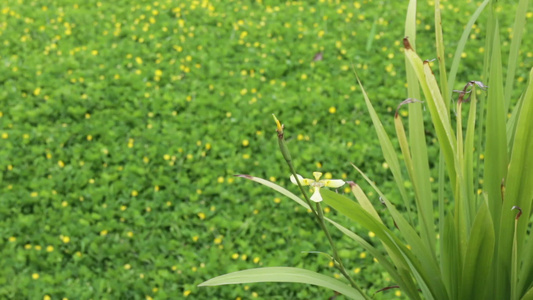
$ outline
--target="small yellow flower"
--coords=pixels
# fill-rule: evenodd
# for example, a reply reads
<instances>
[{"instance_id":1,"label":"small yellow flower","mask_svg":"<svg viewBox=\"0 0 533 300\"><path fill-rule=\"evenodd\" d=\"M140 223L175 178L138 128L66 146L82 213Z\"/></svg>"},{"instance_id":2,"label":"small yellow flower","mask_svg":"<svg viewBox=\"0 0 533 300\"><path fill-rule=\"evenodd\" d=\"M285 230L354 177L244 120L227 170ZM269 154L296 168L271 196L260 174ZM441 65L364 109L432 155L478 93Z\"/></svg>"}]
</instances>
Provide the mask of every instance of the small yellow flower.
<instances>
[{"instance_id":1,"label":"small yellow flower","mask_svg":"<svg viewBox=\"0 0 533 300\"><path fill-rule=\"evenodd\" d=\"M306 179L301 176L297 174L298 180L300 184L306 186L308 185L314 188L314 192L310 199L315 202L322 202L322 197L320 193L320 187L329 187L336 188L340 187L346 183L342 180L338 179L331 179L319 180L323 173L319 172L313 172L314 179ZM290 179L293 184L298 184L296 179L292 174Z\"/></svg>"}]
</instances>

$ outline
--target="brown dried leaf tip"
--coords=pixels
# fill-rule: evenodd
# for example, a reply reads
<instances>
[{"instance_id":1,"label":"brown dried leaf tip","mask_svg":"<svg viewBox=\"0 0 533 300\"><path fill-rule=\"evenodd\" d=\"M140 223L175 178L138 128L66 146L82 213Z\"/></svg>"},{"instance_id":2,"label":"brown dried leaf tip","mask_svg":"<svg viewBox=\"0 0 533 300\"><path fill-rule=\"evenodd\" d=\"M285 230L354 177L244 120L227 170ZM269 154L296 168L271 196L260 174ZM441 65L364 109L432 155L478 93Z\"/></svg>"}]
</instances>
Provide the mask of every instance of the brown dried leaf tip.
<instances>
[{"instance_id":1,"label":"brown dried leaf tip","mask_svg":"<svg viewBox=\"0 0 533 300\"><path fill-rule=\"evenodd\" d=\"M252 180L254 177L250 175L244 174L238 174L233 176L238 177L249 179Z\"/></svg>"},{"instance_id":2,"label":"brown dried leaf tip","mask_svg":"<svg viewBox=\"0 0 533 300\"><path fill-rule=\"evenodd\" d=\"M502 202L504 202L505 190L505 178L502 178L500 190L501 190L501 196Z\"/></svg>"},{"instance_id":3,"label":"brown dried leaf tip","mask_svg":"<svg viewBox=\"0 0 533 300\"><path fill-rule=\"evenodd\" d=\"M471 97L472 87L476 84L481 90L486 91L488 87L483 83L480 81L469 81L462 90L453 90L453 92L459 93L459 95L458 102L461 103L465 102L469 102ZM469 94L468 98L465 101L464 98L465 94Z\"/></svg>"},{"instance_id":4,"label":"brown dried leaf tip","mask_svg":"<svg viewBox=\"0 0 533 300\"><path fill-rule=\"evenodd\" d=\"M522 209L521 208L517 206L513 206L511 210L515 210L515 209L519 210L518 214L516 215L515 220L518 220L520 217L522 213Z\"/></svg>"},{"instance_id":5,"label":"brown dried leaf tip","mask_svg":"<svg viewBox=\"0 0 533 300\"><path fill-rule=\"evenodd\" d=\"M412 48L408 39L408 37L405 37L403 40L404 48L407 50L411 49L412 51Z\"/></svg>"},{"instance_id":6,"label":"brown dried leaf tip","mask_svg":"<svg viewBox=\"0 0 533 300\"><path fill-rule=\"evenodd\" d=\"M400 107L406 104L413 103L423 103L423 101L418 100L414 98L408 98L400 103L397 108L395 114L395 118L398 118L399 116L399 111Z\"/></svg>"},{"instance_id":7,"label":"brown dried leaf tip","mask_svg":"<svg viewBox=\"0 0 533 300\"><path fill-rule=\"evenodd\" d=\"M377 294L377 293L392 289L399 288L401 288L397 285L393 286L386 287L378 290L373 294Z\"/></svg>"},{"instance_id":8,"label":"brown dried leaf tip","mask_svg":"<svg viewBox=\"0 0 533 300\"><path fill-rule=\"evenodd\" d=\"M358 185L354 182L352 181L346 181L346 183L350 185L352 188Z\"/></svg>"}]
</instances>

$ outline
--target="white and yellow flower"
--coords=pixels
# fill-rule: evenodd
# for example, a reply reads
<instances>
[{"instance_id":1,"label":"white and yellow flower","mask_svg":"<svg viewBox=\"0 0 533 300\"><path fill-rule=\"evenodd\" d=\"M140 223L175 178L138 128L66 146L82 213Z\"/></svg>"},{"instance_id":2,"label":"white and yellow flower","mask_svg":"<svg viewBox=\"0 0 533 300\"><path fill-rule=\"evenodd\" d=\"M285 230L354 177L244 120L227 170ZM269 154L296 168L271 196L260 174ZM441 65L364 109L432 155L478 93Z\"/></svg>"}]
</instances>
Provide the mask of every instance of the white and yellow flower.
<instances>
[{"instance_id":1,"label":"white and yellow flower","mask_svg":"<svg viewBox=\"0 0 533 300\"><path fill-rule=\"evenodd\" d=\"M303 178L301 175L297 174L297 178L301 185L306 186L311 186L314 190L313 194L310 199L315 202L322 202L322 197L320 193L320 187L327 187L336 188L340 187L346 183L342 180L338 179L329 179L319 180L323 173L319 172L312 172L315 179L311 179ZM296 178L292 174L290 179L293 184L298 184Z\"/></svg>"}]
</instances>

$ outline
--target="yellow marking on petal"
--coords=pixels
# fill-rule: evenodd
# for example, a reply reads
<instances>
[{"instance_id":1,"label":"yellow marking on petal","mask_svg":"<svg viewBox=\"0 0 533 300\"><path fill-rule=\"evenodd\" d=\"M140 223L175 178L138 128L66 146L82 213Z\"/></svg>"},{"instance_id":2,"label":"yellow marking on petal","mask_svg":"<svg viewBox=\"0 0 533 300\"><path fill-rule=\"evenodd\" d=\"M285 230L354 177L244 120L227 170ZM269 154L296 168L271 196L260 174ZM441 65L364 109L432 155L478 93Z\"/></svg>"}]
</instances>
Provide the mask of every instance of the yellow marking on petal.
<instances>
[{"instance_id":1,"label":"yellow marking on petal","mask_svg":"<svg viewBox=\"0 0 533 300\"><path fill-rule=\"evenodd\" d=\"M319 180L322 175L322 173L320 172L313 172L313 176L314 176L316 181L320 181Z\"/></svg>"},{"instance_id":2,"label":"yellow marking on petal","mask_svg":"<svg viewBox=\"0 0 533 300\"><path fill-rule=\"evenodd\" d=\"M329 187L336 188L340 187L346 183L342 180L337 179L335 180L323 180L324 186Z\"/></svg>"},{"instance_id":3,"label":"yellow marking on petal","mask_svg":"<svg viewBox=\"0 0 533 300\"><path fill-rule=\"evenodd\" d=\"M304 179L301 175L297 174L296 173L299 182L300 182L301 185L309 185L309 181L308 179ZM292 183L297 185L298 183L294 175L291 175L290 178L290 180Z\"/></svg>"}]
</instances>

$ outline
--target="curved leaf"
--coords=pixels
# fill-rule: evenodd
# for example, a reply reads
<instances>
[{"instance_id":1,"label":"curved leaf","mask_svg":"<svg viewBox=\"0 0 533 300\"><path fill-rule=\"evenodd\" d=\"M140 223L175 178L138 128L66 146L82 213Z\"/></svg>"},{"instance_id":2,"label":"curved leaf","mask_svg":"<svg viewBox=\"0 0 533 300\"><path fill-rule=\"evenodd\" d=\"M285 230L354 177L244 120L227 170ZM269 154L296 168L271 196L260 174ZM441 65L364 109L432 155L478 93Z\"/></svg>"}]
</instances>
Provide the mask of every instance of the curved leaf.
<instances>
[{"instance_id":1,"label":"curved leaf","mask_svg":"<svg viewBox=\"0 0 533 300\"><path fill-rule=\"evenodd\" d=\"M272 189L288 197L293 200L307 209L311 208L300 198L291 192L284 188L270 181L257 177L256 177L249 175L237 175L235 176L240 177L248 179L259 183L271 188Z\"/></svg>"},{"instance_id":2,"label":"curved leaf","mask_svg":"<svg viewBox=\"0 0 533 300\"><path fill-rule=\"evenodd\" d=\"M266 268L261 268L238 271L213 278L198 285L199 286L214 286L232 284L267 282L283 282L302 283L320 286L336 291L351 299L364 299L364 297L355 289L336 279L311 271L299 268L285 267L268 267Z\"/></svg>"}]
</instances>

